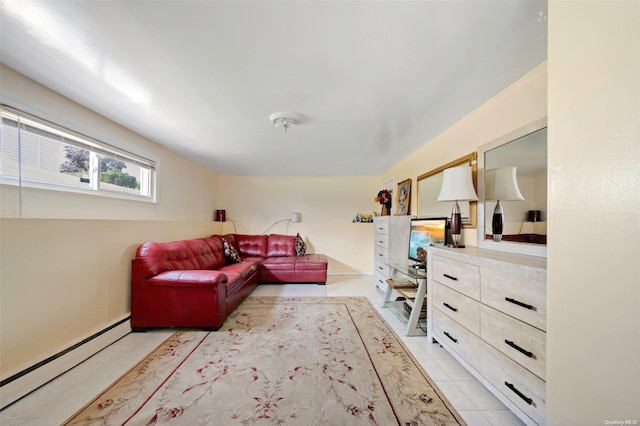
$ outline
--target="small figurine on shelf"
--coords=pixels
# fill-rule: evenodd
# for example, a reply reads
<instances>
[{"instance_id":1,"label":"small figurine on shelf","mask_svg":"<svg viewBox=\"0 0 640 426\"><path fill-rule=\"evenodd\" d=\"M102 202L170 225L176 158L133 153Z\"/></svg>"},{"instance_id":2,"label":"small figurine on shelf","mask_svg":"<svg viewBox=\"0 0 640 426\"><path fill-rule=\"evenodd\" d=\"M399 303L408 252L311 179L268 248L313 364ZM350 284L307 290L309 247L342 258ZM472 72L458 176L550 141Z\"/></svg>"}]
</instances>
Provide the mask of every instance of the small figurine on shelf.
<instances>
[{"instance_id":1,"label":"small figurine on shelf","mask_svg":"<svg viewBox=\"0 0 640 426\"><path fill-rule=\"evenodd\" d=\"M368 223L373 222L373 215L369 213L357 213L355 217L352 220L353 223Z\"/></svg>"},{"instance_id":2,"label":"small figurine on shelf","mask_svg":"<svg viewBox=\"0 0 640 426\"><path fill-rule=\"evenodd\" d=\"M384 216L390 215L391 209L391 192L385 189L378 192L377 196L374 199L374 201L382 205L381 215Z\"/></svg>"}]
</instances>

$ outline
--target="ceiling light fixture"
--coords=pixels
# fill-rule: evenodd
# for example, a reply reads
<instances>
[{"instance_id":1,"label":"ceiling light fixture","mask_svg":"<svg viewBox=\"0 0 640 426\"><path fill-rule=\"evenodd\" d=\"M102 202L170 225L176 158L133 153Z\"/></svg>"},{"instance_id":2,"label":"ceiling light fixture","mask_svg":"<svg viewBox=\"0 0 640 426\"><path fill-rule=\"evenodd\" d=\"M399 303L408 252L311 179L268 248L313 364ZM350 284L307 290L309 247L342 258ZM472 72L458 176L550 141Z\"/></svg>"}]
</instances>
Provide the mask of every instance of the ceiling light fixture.
<instances>
[{"instance_id":1,"label":"ceiling light fixture","mask_svg":"<svg viewBox=\"0 0 640 426\"><path fill-rule=\"evenodd\" d=\"M297 114L285 112L278 112L270 115L270 120L274 125L276 127L283 127L286 133L288 129L295 126L299 124L301 120L301 116Z\"/></svg>"}]
</instances>

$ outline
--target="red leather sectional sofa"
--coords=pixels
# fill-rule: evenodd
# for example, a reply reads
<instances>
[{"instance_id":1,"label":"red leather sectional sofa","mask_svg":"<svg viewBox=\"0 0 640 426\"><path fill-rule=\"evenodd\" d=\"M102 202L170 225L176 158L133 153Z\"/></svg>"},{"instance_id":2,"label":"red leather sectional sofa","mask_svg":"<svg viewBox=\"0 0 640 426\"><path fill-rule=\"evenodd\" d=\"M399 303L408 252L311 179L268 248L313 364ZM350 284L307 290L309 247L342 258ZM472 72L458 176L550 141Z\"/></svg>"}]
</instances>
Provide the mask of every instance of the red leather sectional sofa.
<instances>
[{"instance_id":1,"label":"red leather sectional sofa","mask_svg":"<svg viewBox=\"0 0 640 426\"><path fill-rule=\"evenodd\" d=\"M259 235L228 234L221 236L216 235L206 238L168 242L150 242L139 246L132 262L131 285L131 324L133 331L144 331L148 328L183 327L202 328L216 330L222 325L224 320L259 283L312 283L325 284L327 275L327 258L321 254L312 254L297 256L295 246L297 237L277 234ZM223 239L236 249L243 261L239 263L233 263L224 256Z\"/></svg>"}]
</instances>

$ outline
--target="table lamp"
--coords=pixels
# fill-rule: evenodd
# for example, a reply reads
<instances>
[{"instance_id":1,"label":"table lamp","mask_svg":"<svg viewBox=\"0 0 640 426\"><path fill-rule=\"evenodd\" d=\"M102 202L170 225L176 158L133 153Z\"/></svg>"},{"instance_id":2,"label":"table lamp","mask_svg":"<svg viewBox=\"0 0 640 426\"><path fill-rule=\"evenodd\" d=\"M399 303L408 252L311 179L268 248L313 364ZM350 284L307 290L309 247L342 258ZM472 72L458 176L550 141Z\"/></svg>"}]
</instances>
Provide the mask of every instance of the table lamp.
<instances>
[{"instance_id":1,"label":"table lamp","mask_svg":"<svg viewBox=\"0 0 640 426\"><path fill-rule=\"evenodd\" d=\"M525 200L520 191L517 183L516 172L517 168L512 166L486 170L485 178L485 201L497 201L492 220L492 234L494 242L500 242L502 238L504 223L504 211L499 201L508 201Z\"/></svg>"},{"instance_id":2,"label":"table lamp","mask_svg":"<svg viewBox=\"0 0 640 426\"><path fill-rule=\"evenodd\" d=\"M462 226L461 216L458 201L474 201L478 199L472 179L472 170L470 166L459 166L443 170L443 179L441 189L437 201L454 201L451 217L451 232L453 247L459 247L460 237Z\"/></svg>"}]
</instances>

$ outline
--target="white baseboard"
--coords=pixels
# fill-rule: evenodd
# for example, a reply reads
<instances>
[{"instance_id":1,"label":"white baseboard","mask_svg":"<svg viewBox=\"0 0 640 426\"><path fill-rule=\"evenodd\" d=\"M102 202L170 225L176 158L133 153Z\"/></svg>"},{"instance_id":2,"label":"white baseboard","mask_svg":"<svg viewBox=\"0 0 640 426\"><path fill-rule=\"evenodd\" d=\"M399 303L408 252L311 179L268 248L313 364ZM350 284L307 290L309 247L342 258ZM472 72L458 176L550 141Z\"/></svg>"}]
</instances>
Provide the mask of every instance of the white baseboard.
<instances>
[{"instance_id":1,"label":"white baseboard","mask_svg":"<svg viewBox=\"0 0 640 426\"><path fill-rule=\"evenodd\" d=\"M131 332L130 322L127 317L122 320L117 321L110 326L106 327L100 332L81 340L81 344L71 346L72 350L68 349L45 359L31 367L17 373L8 375L6 379L2 378L2 382L8 381L0 387L0 409L4 408L79 364L93 355Z\"/></svg>"}]
</instances>

